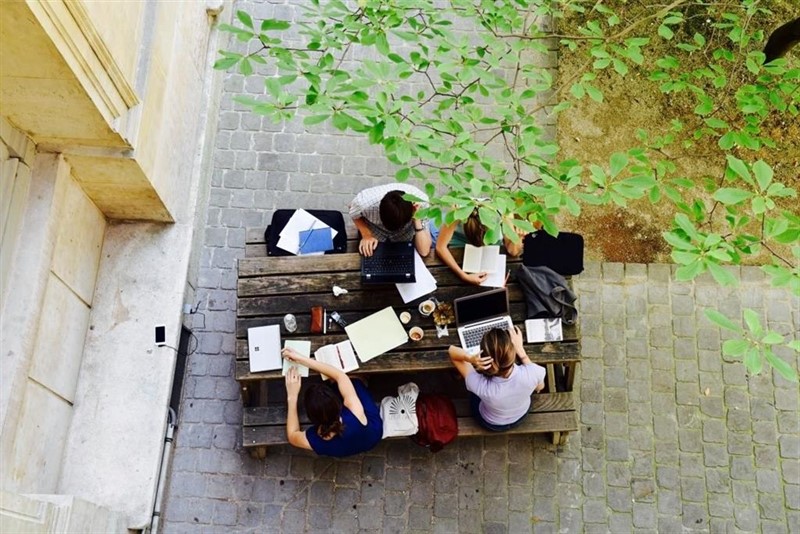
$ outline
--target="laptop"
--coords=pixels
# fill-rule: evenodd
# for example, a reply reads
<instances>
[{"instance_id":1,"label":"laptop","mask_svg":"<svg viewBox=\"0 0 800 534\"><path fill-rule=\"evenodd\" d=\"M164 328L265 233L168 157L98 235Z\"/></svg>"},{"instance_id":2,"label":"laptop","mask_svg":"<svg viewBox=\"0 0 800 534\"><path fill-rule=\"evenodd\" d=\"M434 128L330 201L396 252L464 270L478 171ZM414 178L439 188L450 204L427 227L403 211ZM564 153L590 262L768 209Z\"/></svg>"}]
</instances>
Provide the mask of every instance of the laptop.
<instances>
[{"instance_id":1,"label":"laptop","mask_svg":"<svg viewBox=\"0 0 800 534\"><path fill-rule=\"evenodd\" d=\"M276 325L265 326L248 328L248 343L250 372L257 372L281 369L282 365L280 327Z\"/></svg>"},{"instance_id":2,"label":"laptop","mask_svg":"<svg viewBox=\"0 0 800 534\"><path fill-rule=\"evenodd\" d=\"M457 329L462 348L466 350L471 354L477 354L484 334L494 328L501 328L507 330L513 328L513 323L509 315L508 293L505 287L481 293L455 299L454 307Z\"/></svg>"},{"instance_id":3,"label":"laptop","mask_svg":"<svg viewBox=\"0 0 800 534\"><path fill-rule=\"evenodd\" d=\"M416 282L414 263L414 246L412 242L379 242L371 257L362 256L361 263L361 282L367 284L402 283L411 283Z\"/></svg>"}]
</instances>

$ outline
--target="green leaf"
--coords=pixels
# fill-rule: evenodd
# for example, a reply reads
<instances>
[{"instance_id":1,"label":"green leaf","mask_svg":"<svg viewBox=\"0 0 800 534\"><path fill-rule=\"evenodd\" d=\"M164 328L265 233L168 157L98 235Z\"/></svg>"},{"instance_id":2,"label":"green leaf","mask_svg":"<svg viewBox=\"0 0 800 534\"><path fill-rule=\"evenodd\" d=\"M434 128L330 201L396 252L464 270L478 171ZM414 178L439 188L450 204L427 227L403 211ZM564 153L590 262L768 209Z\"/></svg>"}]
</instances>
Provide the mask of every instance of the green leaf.
<instances>
[{"instance_id":1,"label":"green leaf","mask_svg":"<svg viewBox=\"0 0 800 534\"><path fill-rule=\"evenodd\" d=\"M773 331L769 331L761 340L761 343L769 345L773 345L778 343L782 343L784 341L784 337L778 333Z\"/></svg>"},{"instance_id":2,"label":"green leaf","mask_svg":"<svg viewBox=\"0 0 800 534\"><path fill-rule=\"evenodd\" d=\"M570 93L577 99L582 99L585 94L585 90L583 84L579 82L577 82L572 85L570 89Z\"/></svg>"},{"instance_id":3,"label":"green leaf","mask_svg":"<svg viewBox=\"0 0 800 534\"><path fill-rule=\"evenodd\" d=\"M598 89L592 85L586 84L585 87L586 92L591 99L599 103L603 103L603 93Z\"/></svg>"},{"instance_id":4,"label":"green leaf","mask_svg":"<svg viewBox=\"0 0 800 534\"><path fill-rule=\"evenodd\" d=\"M313 125L321 123L329 119L331 116L329 113L324 115L313 115L305 117L303 121L305 125Z\"/></svg>"},{"instance_id":5,"label":"green leaf","mask_svg":"<svg viewBox=\"0 0 800 534\"><path fill-rule=\"evenodd\" d=\"M735 142L735 136L734 132L727 132L719 139L718 143L719 147L723 150L730 150L734 146Z\"/></svg>"},{"instance_id":6,"label":"green leaf","mask_svg":"<svg viewBox=\"0 0 800 534\"><path fill-rule=\"evenodd\" d=\"M624 168L628 162L628 156L624 153L619 152L613 154L610 159L610 173L612 177L617 176Z\"/></svg>"},{"instance_id":7,"label":"green leaf","mask_svg":"<svg viewBox=\"0 0 800 534\"><path fill-rule=\"evenodd\" d=\"M402 168L397 171L396 175L396 179L400 182L405 182L408 178L410 174L410 169L406 167L407 168ZM434 185L429 183L425 185Z\"/></svg>"},{"instance_id":8,"label":"green leaf","mask_svg":"<svg viewBox=\"0 0 800 534\"><path fill-rule=\"evenodd\" d=\"M263 32L274 30L285 30L290 28L290 24L288 21L273 19L266 19L261 22L260 29Z\"/></svg>"},{"instance_id":9,"label":"green leaf","mask_svg":"<svg viewBox=\"0 0 800 534\"><path fill-rule=\"evenodd\" d=\"M787 344L788 347L793 350L797 352L800 352L800 340L793 340Z\"/></svg>"},{"instance_id":10,"label":"green leaf","mask_svg":"<svg viewBox=\"0 0 800 534\"><path fill-rule=\"evenodd\" d=\"M752 168L758 184L761 191L765 191L772 181L773 175L773 170L767 163L761 160L758 160L753 164Z\"/></svg>"},{"instance_id":11,"label":"green leaf","mask_svg":"<svg viewBox=\"0 0 800 534\"><path fill-rule=\"evenodd\" d=\"M240 57L230 57L222 58L218 60L214 63L213 68L219 70L225 70L233 66L239 61Z\"/></svg>"},{"instance_id":12,"label":"green leaf","mask_svg":"<svg viewBox=\"0 0 800 534\"><path fill-rule=\"evenodd\" d=\"M723 267L713 262L709 261L707 264L709 271L715 280L720 284L724 286L729 286L736 285L737 281L736 277Z\"/></svg>"},{"instance_id":13,"label":"green leaf","mask_svg":"<svg viewBox=\"0 0 800 534\"><path fill-rule=\"evenodd\" d=\"M744 310L744 316L745 322L749 330L755 335L759 336L763 331L760 320L756 312L748 308Z\"/></svg>"},{"instance_id":14,"label":"green leaf","mask_svg":"<svg viewBox=\"0 0 800 534\"><path fill-rule=\"evenodd\" d=\"M729 318L720 312L716 310L710 309L705 310L705 315L708 319L724 329L730 330L736 332L742 332L742 328L729 319Z\"/></svg>"},{"instance_id":15,"label":"green leaf","mask_svg":"<svg viewBox=\"0 0 800 534\"><path fill-rule=\"evenodd\" d=\"M752 197L753 193L737 188L722 188L714 193L713 197L714 199L727 205L733 205L738 204Z\"/></svg>"},{"instance_id":16,"label":"green leaf","mask_svg":"<svg viewBox=\"0 0 800 534\"><path fill-rule=\"evenodd\" d=\"M797 383L798 379L797 371L795 370L787 363L782 359L774 354L771 350L767 349L765 352L765 356L767 361L773 368L777 370L782 377L789 381Z\"/></svg>"},{"instance_id":17,"label":"green leaf","mask_svg":"<svg viewBox=\"0 0 800 534\"><path fill-rule=\"evenodd\" d=\"M667 40L671 40L674 35L674 32L667 26L663 24L659 26L658 31L658 35Z\"/></svg>"},{"instance_id":18,"label":"green leaf","mask_svg":"<svg viewBox=\"0 0 800 534\"><path fill-rule=\"evenodd\" d=\"M254 29L253 23L252 19L250 15L244 11L238 10L236 13L238 20L245 26L251 29Z\"/></svg>"},{"instance_id":19,"label":"green leaf","mask_svg":"<svg viewBox=\"0 0 800 534\"><path fill-rule=\"evenodd\" d=\"M677 280L682 281L688 281L693 279L704 272L705 268L704 263L697 261L688 265L684 265L676 269L676 276Z\"/></svg>"},{"instance_id":20,"label":"green leaf","mask_svg":"<svg viewBox=\"0 0 800 534\"><path fill-rule=\"evenodd\" d=\"M745 352L744 363L748 370L751 374L756 375L760 374L763 366L763 362L758 350L755 348L751 348Z\"/></svg>"},{"instance_id":21,"label":"green leaf","mask_svg":"<svg viewBox=\"0 0 800 534\"><path fill-rule=\"evenodd\" d=\"M750 344L748 341L741 339L731 339L724 341L722 346L723 354L730 356L736 356L740 357L750 348Z\"/></svg>"},{"instance_id":22,"label":"green leaf","mask_svg":"<svg viewBox=\"0 0 800 534\"><path fill-rule=\"evenodd\" d=\"M751 182L751 176L744 162L733 156L727 155L728 167L735 173L743 179L749 183Z\"/></svg>"}]
</instances>

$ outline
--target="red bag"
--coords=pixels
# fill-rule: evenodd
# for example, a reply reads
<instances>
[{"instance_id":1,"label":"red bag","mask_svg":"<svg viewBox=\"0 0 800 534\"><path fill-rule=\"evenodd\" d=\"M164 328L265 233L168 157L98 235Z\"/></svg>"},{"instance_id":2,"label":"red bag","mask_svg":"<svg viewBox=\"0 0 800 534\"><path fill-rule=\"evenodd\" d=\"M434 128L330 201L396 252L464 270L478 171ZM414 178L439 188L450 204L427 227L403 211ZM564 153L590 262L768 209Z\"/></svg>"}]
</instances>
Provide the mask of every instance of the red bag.
<instances>
[{"instance_id":1,"label":"red bag","mask_svg":"<svg viewBox=\"0 0 800 534\"><path fill-rule=\"evenodd\" d=\"M419 445L427 447L433 452L437 452L457 437L458 433L458 422L455 408L452 401L449 397L438 394L428 394L420 393L416 402L416 410L419 426L419 432L410 438Z\"/></svg>"}]
</instances>

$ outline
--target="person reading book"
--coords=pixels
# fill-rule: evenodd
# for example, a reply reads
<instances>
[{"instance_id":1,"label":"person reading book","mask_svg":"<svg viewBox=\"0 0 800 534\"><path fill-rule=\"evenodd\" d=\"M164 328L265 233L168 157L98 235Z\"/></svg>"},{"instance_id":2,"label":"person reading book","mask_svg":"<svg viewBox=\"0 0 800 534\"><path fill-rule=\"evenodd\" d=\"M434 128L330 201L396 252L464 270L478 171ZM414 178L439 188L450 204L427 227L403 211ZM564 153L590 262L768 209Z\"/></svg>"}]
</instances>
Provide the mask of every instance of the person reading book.
<instances>
[{"instance_id":1,"label":"person reading book","mask_svg":"<svg viewBox=\"0 0 800 534\"><path fill-rule=\"evenodd\" d=\"M489 272L468 273L464 271L455 259L449 249L450 247L457 248L463 248L467 243L477 247L484 246L484 239L487 229L480 220L477 207L463 223L457 222L442 225L435 233L435 249L437 255L462 281L476 285L483 283L488 278ZM522 240L517 244L504 236L503 243L507 254L516 258L522 254ZM520 237L524 236L523 232Z\"/></svg>"},{"instance_id":2,"label":"person reading book","mask_svg":"<svg viewBox=\"0 0 800 534\"><path fill-rule=\"evenodd\" d=\"M291 348L284 348L281 354L284 358L327 376L336 383L336 388L326 384L316 383L307 388L304 395L305 409L312 426L303 431L300 427L298 412L298 399L301 388L301 378L296 367L289 368L286 377L286 385L288 410L286 427L288 442L298 448L312 450L318 455L340 457L358 454L374 448L382 439L383 425L378 408L363 382L359 380L352 380L342 370L299 354Z\"/></svg>"},{"instance_id":3,"label":"person reading book","mask_svg":"<svg viewBox=\"0 0 800 534\"><path fill-rule=\"evenodd\" d=\"M372 256L378 242L390 241L394 242L413 241L417 252L423 257L427 256L431 250L432 239L427 220L414 217L418 208L427 204L428 196L417 188L408 184L397 183L378 186L363 190L354 198L349 207L349 213L361 236L359 251L363 256ZM422 200L422 204L415 204L403 198L406 193Z\"/></svg>"},{"instance_id":4,"label":"person reading book","mask_svg":"<svg viewBox=\"0 0 800 534\"><path fill-rule=\"evenodd\" d=\"M470 403L472 415L481 426L491 431L505 431L520 425L527 415L530 407L532 393L540 391L544 388L545 368L530 361L524 348L522 334L517 326L511 331L495 328L486 333L482 339L479 354L472 355L459 346L449 346L449 355L452 363L465 380L466 387L470 394Z\"/></svg>"}]
</instances>

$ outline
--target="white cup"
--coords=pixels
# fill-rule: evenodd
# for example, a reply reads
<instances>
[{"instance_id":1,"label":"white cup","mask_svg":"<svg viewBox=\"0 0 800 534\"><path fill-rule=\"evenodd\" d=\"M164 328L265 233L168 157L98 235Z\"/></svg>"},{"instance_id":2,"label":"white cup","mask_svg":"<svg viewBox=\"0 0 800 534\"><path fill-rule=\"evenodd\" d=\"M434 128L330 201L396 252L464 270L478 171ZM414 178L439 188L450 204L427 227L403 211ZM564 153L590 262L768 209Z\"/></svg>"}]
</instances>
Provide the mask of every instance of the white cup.
<instances>
[{"instance_id":1,"label":"white cup","mask_svg":"<svg viewBox=\"0 0 800 534\"><path fill-rule=\"evenodd\" d=\"M419 304L419 311L421 315L426 317L431 315L436 307L434 301L430 300L425 300Z\"/></svg>"}]
</instances>

